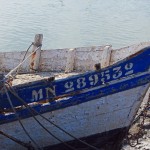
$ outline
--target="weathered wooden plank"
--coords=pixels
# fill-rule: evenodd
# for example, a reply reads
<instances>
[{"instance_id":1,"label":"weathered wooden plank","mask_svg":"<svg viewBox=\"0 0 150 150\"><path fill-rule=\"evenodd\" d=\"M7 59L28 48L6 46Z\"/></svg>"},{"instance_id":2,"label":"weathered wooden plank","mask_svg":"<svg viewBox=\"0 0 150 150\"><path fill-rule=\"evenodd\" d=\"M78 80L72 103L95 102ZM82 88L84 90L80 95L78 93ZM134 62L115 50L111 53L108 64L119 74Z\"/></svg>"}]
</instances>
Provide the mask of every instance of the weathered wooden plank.
<instances>
[{"instance_id":1,"label":"weathered wooden plank","mask_svg":"<svg viewBox=\"0 0 150 150\"><path fill-rule=\"evenodd\" d=\"M125 57L129 57L128 56L133 54L137 52L146 47L150 46L150 42L140 42L142 43L132 45L130 46L122 47L124 48L114 49L112 50L111 61L110 65L111 64L112 64L125 58Z\"/></svg>"},{"instance_id":2,"label":"weathered wooden plank","mask_svg":"<svg viewBox=\"0 0 150 150\"><path fill-rule=\"evenodd\" d=\"M32 50L33 53L30 60L30 71L33 72L38 70L39 68L40 60L41 52L41 48L42 44L43 36L42 34L39 34L35 35L35 37ZM38 47L38 51L37 49Z\"/></svg>"},{"instance_id":3,"label":"weathered wooden plank","mask_svg":"<svg viewBox=\"0 0 150 150\"><path fill-rule=\"evenodd\" d=\"M75 67L74 64L75 66L75 49L69 49L68 52L67 56L67 60L66 64L65 73L68 73L73 71Z\"/></svg>"},{"instance_id":4,"label":"weathered wooden plank","mask_svg":"<svg viewBox=\"0 0 150 150\"><path fill-rule=\"evenodd\" d=\"M110 65L111 55L112 50L112 46L106 46L104 49L102 54L100 63L102 68L104 68Z\"/></svg>"},{"instance_id":5,"label":"weathered wooden plank","mask_svg":"<svg viewBox=\"0 0 150 150\"><path fill-rule=\"evenodd\" d=\"M95 46L91 47L82 47L76 48L75 66L75 70L78 71L82 71L93 70L94 65L98 63L101 63L101 58L103 51L104 53L104 48L107 46ZM67 58L67 53L68 49L54 49L50 50L42 50L41 55L40 63L40 67L39 67L41 71L58 71L65 70ZM21 62L22 59L25 53L25 51L21 52L0 52L0 70L6 71L6 72L11 70L12 69ZM140 50L140 49L150 45L150 42L144 42L142 43L118 49L113 49L111 55L111 63L109 64L112 64ZM31 62L27 61L21 66L21 72L28 72L30 63ZM84 58L83 56L84 54Z\"/></svg>"}]
</instances>

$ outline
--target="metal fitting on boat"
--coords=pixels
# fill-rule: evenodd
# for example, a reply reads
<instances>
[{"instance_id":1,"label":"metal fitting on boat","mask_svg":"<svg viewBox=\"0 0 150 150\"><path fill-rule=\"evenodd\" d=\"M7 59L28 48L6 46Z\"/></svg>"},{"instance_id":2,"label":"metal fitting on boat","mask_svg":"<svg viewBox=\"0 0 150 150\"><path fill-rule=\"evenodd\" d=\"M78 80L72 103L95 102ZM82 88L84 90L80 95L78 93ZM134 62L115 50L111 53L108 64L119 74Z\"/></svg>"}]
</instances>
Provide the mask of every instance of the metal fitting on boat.
<instances>
[{"instance_id":1,"label":"metal fitting on boat","mask_svg":"<svg viewBox=\"0 0 150 150\"><path fill-rule=\"evenodd\" d=\"M95 69L95 70L99 71L97 70L101 70L101 63L96 64L94 65Z\"/></svg>"}]
</instances>

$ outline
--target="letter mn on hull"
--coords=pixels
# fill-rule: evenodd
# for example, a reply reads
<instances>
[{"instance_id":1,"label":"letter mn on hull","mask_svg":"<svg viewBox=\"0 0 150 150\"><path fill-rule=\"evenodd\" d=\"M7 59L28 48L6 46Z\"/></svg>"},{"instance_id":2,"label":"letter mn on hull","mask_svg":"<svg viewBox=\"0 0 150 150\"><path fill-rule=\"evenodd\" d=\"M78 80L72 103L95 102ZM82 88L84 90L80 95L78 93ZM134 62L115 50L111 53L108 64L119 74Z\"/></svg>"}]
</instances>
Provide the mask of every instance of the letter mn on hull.
<instances>
[{"instance_id":1,"label":"letter mn on hull","mask_svg":"<svg viewBox=\"0 0 150 150\"><path fill-rule=\"evenodd\" d=\"M56 96L55 87L56 86L52 87L50 87L52 88L48 87L44 89L40 88L42 89L37 90L33 90L32 93L32 102L37 102L35 101L43 100L44 96L45 95L46 95L46 99L49 99L52 95L55 96Z\"/></svg>"}]
</instances>

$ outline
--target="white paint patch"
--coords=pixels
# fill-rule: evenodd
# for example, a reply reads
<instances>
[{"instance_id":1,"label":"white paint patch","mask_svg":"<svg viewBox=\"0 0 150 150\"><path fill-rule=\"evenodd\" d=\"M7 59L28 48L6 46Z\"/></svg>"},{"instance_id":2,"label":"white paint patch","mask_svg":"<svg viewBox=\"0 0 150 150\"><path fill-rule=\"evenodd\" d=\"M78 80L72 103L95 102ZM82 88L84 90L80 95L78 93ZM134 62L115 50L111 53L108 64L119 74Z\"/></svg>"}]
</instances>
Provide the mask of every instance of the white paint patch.
<instances>
[{"instance_id":1,"label":"white paint patch","mask_svg":"<svg viewBox=\"0 0 150 150\"><path fill-rule=\"evenodd\" d=\"M68 73L73 71L75 67L75 49L69 49L67 56L67 61L65 71L65 73Z\"/></svg>"},{"instance_id":2,"label":"white paint patch","mask_svg":"<svg viewBox=\"0 0 150 150\"><path fill-rule=\"evenodd\" d=\"M106 46L104 49L102 54L100 63L101 63L102 68L104 68L110 65L111 55L112 47L110 46Z\"/></svg>"},{"instance_id":3,"label":"white paint patch","mask_svg":"<svg viewBox=\"0 0 150 150\"><path fill-rule=\"evenodd\" d=\"M141 43L125 47L118 49L114 49L112 52L111 59L111 63L109 64L113 64L116 63L116 62L121 60L137 52L146 47L150 46L150 42L141 42Z\"/></svg>"}]
</instances>

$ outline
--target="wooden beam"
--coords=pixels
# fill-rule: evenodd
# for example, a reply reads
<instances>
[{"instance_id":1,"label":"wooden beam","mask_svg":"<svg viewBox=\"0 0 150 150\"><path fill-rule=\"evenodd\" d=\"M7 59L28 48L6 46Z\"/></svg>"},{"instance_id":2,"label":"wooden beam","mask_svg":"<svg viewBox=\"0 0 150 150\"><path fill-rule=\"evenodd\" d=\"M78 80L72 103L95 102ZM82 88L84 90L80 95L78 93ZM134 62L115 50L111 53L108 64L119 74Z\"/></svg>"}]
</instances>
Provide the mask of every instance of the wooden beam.
<instances>
[{"instance_id":1,"label":"wooden beam","mask_svg":"<svg viewBox=\"0 0 150 150\"><path fill-rule=\"evenodd\" d=\"M100 61L101 64L102 69L103 68L109 66L110 64L111 54L112 50L112 46L106 46L103 51L101 58L101 63Z\"/></svg>"},{"instance_id":2,"label":"wooden beam","mask_svg":"<svg viewBox=\"0 0 150 150\"><path fill-rule=\"evenodd\" d=\"M67 57L67 61L66 65L65 72L66 73L72 72L74 70L75 56L75 49L69 49L68 52Z\"/></svg>"},{"instance_id":3,"label":"wooden beam","mask_svg":"<svg viewBox=\"0 0 150 150\"><path fill-rule=\"evenodd\" d=\"M30 72L34 72L39 70L40 59L41 55L41 51L43 36L43 34L36 34L35 37L33 44L32 53L34 54L31 55L30 62ZM38 51L37 49L38 47Z\"/></svg>"}]
</instances>

